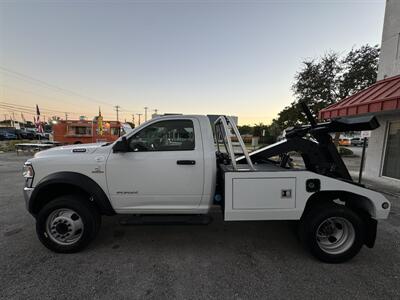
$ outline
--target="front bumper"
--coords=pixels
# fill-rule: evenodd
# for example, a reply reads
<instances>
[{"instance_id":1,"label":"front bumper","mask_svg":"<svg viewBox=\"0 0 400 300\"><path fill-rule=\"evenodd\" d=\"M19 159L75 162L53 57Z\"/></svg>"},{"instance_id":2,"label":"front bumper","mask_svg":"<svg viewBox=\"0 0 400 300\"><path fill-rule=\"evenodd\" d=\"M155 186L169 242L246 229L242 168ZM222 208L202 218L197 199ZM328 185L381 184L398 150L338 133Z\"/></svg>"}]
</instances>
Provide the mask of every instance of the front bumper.
<instances>
[{"instance_id":1,"label":"front bumper","mask_svg":"<svg viewBox=\"0 0 400 300\"><path fill-rule=\"evenodd\" d=\"M25 201L26 209L29 210L29 204L30 198L34 189L35 188L25 187L24 186L23 192Z\"/></svg>"}]
</instances>

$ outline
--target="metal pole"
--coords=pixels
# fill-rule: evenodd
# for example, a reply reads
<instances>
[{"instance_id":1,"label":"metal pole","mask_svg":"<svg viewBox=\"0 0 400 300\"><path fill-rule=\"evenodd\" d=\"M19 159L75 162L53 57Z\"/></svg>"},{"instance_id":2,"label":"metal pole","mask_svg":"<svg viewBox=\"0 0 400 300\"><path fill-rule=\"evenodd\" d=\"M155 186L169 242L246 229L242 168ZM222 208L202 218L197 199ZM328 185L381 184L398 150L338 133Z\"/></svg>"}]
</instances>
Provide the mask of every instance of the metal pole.
<instances>
[{"instance_id":1,"label":"metal pole","mask_svg":"<svg viewBox=\"0 0 400 300\"><path fill-rule=\"evenodd\" d=\"M144 107L145 113L145 123L147 120L147 113L148 107Z\"/></svg>"},{"instance_id":2,"label":"metal pole","mask_svg":"<svg viewBox=\"0 0 400 300\"><path fill-rule=\"evenodd\" d=\"M361 183L363 170L364 166L365 155L366 149L366 145L367 139L368 138L364 137L363 142L363 146L361 160L359 175L358 183Z\"/></svg>"},{"instance_id":3,"label":"metal pole","mask_svg":"<svg viewBox=\"0 0 400 300\"><path fill-rule=\"evenodd\" d=\"M119 120L119 111L120 107L121 106L118 105L114 106L114 107L116 111L117 123Z\"/></svg>"}]
</instances>

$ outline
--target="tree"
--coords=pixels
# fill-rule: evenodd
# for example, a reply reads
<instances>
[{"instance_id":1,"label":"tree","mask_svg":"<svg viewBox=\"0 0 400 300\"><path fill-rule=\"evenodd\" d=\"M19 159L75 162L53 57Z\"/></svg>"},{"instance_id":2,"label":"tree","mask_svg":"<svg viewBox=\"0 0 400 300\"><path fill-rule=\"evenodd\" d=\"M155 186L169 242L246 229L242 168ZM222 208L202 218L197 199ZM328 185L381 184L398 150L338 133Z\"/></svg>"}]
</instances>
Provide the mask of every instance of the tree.
<instances>
[{"instance_id":1,"label":"tree","mask_svg":"<svg viewBox=\"0 0 400 300\"><path fill-rule=\"evenodd\" d=\"M321 57L320 60L307 60L303 62L303 68L295 76L295 82L292 87L293 92L296 100L291 107L295 106L300 102L305 102L313 112L317 112L322 108L334 103L338 100L340 80L339 79L340 72L342 71L338 54L331 52ZM303 117L300 121L304 121Z\"/></svg>"},{"instance_id":2,"label":"tree","mask_svg":"<svg viewBox=\"0 0 400 300\"><path fill-rule=\"evenodd\" d=\"M342 61L344 71L340 79L340 83L339 94L341 99L346 97L375 83L378 70L378 61L380 50L378 45L372 46L366 45L358 49L352 49Z\"/></svg>"},{"instance_id":3,"label":"tree","mask_svg":"<svg viewBox=\"0 0 400 300\"><path fill-rule=\"evenodd\" d=\"M241 125L243 126L238 126L238 128L241 134L252 134L253 132L253 128L251 126L247 125Z\"/></svg>"},{"instance_id":4,"label":"tree","mask_svg":"<svg viewBox=\"0 0 400 300\"><path fill-rule=\"evenodd\" d=\"M295 99L291 104L283 109L273 121L271 126L274 125L275 135L278 127L281 131L286 128L307 122L304 116L298 107L299 102L306 102L316 118L319 110L371 85L376 81L378 65L378 59L380 50L378 46L371 46L367 44L358 49L353 49L342 59L336 52L330 52L317 59L308 59L302 62L302 67L299 72L295 74L295 81L292 88Z\"/></svg>"}]
</instances>

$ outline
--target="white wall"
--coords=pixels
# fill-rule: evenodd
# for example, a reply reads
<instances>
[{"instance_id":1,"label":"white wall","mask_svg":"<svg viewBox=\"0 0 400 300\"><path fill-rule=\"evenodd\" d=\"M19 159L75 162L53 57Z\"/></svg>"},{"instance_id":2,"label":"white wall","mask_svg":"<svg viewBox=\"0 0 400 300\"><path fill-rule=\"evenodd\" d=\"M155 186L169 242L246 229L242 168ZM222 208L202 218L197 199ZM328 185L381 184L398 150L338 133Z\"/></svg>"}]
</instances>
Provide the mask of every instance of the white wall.
<instances>
[{"instance_id":1,"label":"white wall","mask_svg":"<svg viewBox=\"0 0 400 300\"><path fill-rule=\"evenodd\" d=\"M367 151L365 169L365 177L385 184L389 184L395 187L399 187L399 180L387 178L381 176L382 166L383 168L384 149L386 142L386 133L387 135L388 122L395 121L400 119L400 111L399 111L388 114L378 115L377 118L379 122L380 126L378 129L372 131L369 140Z\"/></svg>"},{"instance_id":2,"label":"white wall","mask_svg":"<svg viewBox=\"0 0 400 300\"><path fill-rule=\"evenodd\" d=\"M386 5L380 56L379 59L379 66L377 79L379 80L400 74L400 0L387 0ZM387 130L388 126L388 122L398 120L400 119L400 112L398 109L397 111L381 113L376 115L380 124L380 127L372 132L369 141L369 145L367 150L365 170L365 177L386 184L392 185L395 187L399 187L399 181L395 179L391 179L386 177L382 177L381 174L383 166Z\"/></svg>"},{"instance_id":3,"label":"white wall","mask_svg":"<svg viewBox=\"0 0 400 300\"><path fill-rule=\"evenodd\" d=\"M387 0L386 5L384 22L382 38L380 58L379 59L378 80L393 76L400 74L400 0Z\"/></svg>"}]
</instances>

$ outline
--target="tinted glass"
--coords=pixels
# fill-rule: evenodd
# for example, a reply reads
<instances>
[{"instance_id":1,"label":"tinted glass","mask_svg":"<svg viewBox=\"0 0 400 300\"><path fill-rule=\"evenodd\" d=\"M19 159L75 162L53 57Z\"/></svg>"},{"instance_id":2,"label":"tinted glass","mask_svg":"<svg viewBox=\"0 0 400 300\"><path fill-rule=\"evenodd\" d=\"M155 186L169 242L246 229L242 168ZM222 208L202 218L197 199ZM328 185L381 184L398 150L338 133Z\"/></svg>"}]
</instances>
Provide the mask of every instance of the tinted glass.
<instances>
[{"instance_id":1,"label":"tinted glass","mask_svg":"<svg viewBox=\"0 0 400 300\"><path fill-rule=\"evenodd\" d=\"M148 126L137 133L133 137L129 139L129 144L131 151L137 152L148 151L173 151L194 150L195 146L194 131L193 122L190 120L173 120L169 121L161 121Z\"/></svg>"}]
</instances>

